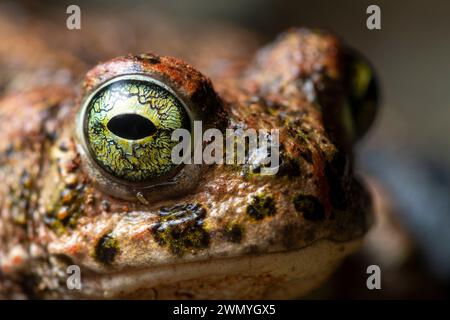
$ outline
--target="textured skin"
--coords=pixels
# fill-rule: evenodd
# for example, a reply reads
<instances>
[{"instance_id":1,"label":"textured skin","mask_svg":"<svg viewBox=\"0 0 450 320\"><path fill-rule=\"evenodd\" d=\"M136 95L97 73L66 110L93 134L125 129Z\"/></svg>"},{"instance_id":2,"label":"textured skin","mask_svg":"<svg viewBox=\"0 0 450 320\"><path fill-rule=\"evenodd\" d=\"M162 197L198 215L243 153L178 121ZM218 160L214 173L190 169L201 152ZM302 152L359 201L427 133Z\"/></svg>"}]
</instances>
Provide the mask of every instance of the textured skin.
<instances>
[{"instance_id":1,"label":"textured skin","mask_svg":"<svg viewBox=\"0 0 450 320\"><path fill-rule=\"evenodd\" d=\"M207 75L211 72L213 83L191 66L178 59L151 54L120 57L99 65L87 73L81 94L76 80L62 81L51 76L47 85L12 86L13 77L3 80L4 94L0 101L0 164L0 296L4 298L37 297L231 298L292 297L307 290L286 290L310 282L309 289L320 284L342 257L358 247L354 244L368 229L371 204L364 187L353 177L351 147L352 140L339 116L347 93L342 43L332 35L294 28L260 51L246 68L232 64L221 72L203 67L202 71ZM164 196L145 204L137 199L119 200L97 183L79 149L75 133L75 119L83 96L114 75L120 75L136 66L154 73L175 85L187 100L193 103L211 128L280 128L281 168L276 176L262 176L245 166L212 165L202 167L186 190L174 192L168 189ZM294 267L281 273L263 268L272 253L281 261L302 257L296 265L306 276L299 283L286 281L296 272ZM66 288L66 266L78 264L88 280L85 291L73 292ZM78 79L87 62L70 55L70 62L62 61L46 69L50 75L68 67L73 79ZM162 270L161 279L131 287L120 283L132 283L132 278L143 279L142 270ZM192 264L199 273L190 279L176 278L178 268ZM211 267L223 260L228 267L221 275L210 274ZM36 68L25 64L16 73L35 76ZM254 273L237 276L250 261L254 261ZM314 247L321 239L342 244L335 246L321 245ZM272 295L266 294L276 283L282 286ZM319 263L308 265L308 257ZM38 47L45 51L45 44Z\"/></svg>"}]
</instances>

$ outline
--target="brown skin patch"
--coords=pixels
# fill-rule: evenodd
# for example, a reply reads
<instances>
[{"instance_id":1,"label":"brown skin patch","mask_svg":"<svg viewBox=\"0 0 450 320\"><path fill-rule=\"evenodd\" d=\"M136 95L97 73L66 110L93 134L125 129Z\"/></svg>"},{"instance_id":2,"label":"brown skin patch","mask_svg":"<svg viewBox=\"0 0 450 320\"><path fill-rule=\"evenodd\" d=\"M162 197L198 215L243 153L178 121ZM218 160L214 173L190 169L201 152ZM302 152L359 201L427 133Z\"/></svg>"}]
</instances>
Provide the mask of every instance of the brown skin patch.
<instances>
[{"instance_id":1,"label":"brown skin patch","mask_svg":"<svg viewBox=\"0 0 450 320\"><path fill-rule=\"evenodd\" d=\"M98 65L87 73L84 82L85 95L103 83L104 81L126 73L135 73L153 75L168 83L182 95L185 100L191 100L195 103L199 103L199 111L209 113L213 111L219 115L224 116L221 112L222 104L220 100L212 87L211 81L192 67L181 60L173 57L161 56L151 53L148 53L137 56L130 55L123 57L119 57ZM215 103L208 103L209 100Z\"/></svg>"}]
</instances>

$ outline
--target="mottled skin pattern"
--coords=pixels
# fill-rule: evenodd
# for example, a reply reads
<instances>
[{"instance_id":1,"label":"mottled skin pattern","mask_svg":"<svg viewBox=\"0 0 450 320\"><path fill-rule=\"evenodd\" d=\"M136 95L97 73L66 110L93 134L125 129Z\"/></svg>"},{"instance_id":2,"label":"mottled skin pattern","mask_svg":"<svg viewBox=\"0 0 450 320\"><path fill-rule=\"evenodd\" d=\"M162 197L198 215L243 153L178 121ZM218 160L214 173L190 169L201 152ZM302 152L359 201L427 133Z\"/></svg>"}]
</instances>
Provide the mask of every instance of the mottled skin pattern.
<instances>
[{"instance_id":1,"label":"mottled skin pattern","mask_svg":"<svg viewBox=\"0 0 450 320\"><path fill-rule=\"evenodd\" d=\"M302 29L292 29L259 51L247 67L214 75L213 83L191 66L178 59L150 54L120 57L98 65L86 74L81 93L75 83L56 83L8 92L0 99L0 181L0 298L118 297L141 298L255 298L271 296L266 291L277 283L284 283L282 297L293 297L301 291L289 293L291 270L282 275L257 270L247 277L237 275L231 271L218 275L210 273L218 261L229 261L236 266L247 258L273 254L281 258L291 252L306 251L323 238L340 244L335 252L324 252L338 260L354 249L346 249L346 244L361 238L368 228L371 204L364 187L353 177L351 148L355 138L341 118L343 103L349 94L343 45L333 35ZM162 191L165 196L152 198L152 190L148 195L148 204L132 197L122 200L114 196L115 189L105 190L80 150L75 131L75 119L83 97L106 80L130 71L154 73L177 88L197 109L210 128L280 128L281 166L276 176L263 176L245 166L216 165L202 166L184 190L168 187ZM81 266L85 288L80 291L67 290L66 267L72 264ZM146 270L163 273L168 279L173 271L174 282L141 283L130 287L120 284L131 282ZM204 280L201 276L178 280L177 266L190 266L205 273Z\"/></svg>"}]
</instances>

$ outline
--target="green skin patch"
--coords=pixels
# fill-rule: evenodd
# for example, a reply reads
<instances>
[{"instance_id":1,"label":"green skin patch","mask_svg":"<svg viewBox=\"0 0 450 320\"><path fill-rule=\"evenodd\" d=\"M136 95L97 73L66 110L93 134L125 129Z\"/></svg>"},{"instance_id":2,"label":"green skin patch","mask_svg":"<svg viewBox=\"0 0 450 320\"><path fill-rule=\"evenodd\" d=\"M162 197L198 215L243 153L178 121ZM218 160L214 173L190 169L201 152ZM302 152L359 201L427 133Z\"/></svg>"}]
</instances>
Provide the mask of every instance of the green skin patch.
<instances>
[{"instance_id":1,"label":"green skin patch","mask_svg":"<svg viewBox=\"0 0 450 320\"><path fill-rule=\"evenodd\" d=\"M246 211L249 216L256 220L261 220L266 217L275 215L276 211L275 201L272 196L267 195L257 195L252 197L250 204L247 207Z\"/></svg>"},{"instance_id":2,"label":"green skin patch","mask_svg":"<svg viewBox=\"0 0 450 320\"><path fill-rule=\"evenodd\" d=\"M325 214L324 209L321 202L316 197L309 195L305 195L299 194L294 197L293 201L296 211L302 213L304 218L311 221L320 221L325 218Z\"/></svg>"},{"instance_id":3,"label":"green skin patch","mask_svg":"<svg viewBox=\"0 0 450 320\"><path fill-rule=\"evenodd\" d=\"M159 214L161 220L152 227L152 231L157 242L161 245L167 246L173 254L181 256L188 250L205 249L209 244L209 234L204 228L204 224L203 220L206 213L205 209L199 204L183 204L168 208L161 208Z\"/></svg>"},{"instance_id":4,"label":"green skin patch","mask_svg":"<svg viewBox=\"0 0 450 320\"><path fill-rule=\"evenodd\" d=\"M139 80L121 80L106 87L96 94L88 106L87 115L87 138L88 144L94 158L101 167L111 174L119 178L134 182L138 182L167 175L176 165L171 162L171 154L173 147L179 142L170 140L173 130L181 128L190 129L189 116L179 100L171 93L165 89L155 84ZM143 128L146 122L151 124L152 128ZM110 131L113 123L117 131Z\"/></svg>"}]
</instances>

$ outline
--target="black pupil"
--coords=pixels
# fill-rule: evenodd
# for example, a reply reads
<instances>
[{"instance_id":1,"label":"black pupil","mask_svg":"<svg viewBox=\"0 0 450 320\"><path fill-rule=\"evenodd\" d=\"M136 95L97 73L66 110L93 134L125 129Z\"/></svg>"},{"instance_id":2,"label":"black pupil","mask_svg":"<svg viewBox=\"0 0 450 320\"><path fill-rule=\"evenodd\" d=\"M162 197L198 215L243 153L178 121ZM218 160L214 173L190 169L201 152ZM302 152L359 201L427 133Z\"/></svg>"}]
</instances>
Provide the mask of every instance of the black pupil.
<instances>
[{"instance_id":1,"label":"black pupil","mask_svg":"<svg viewBox=\"0 0 450 320\"><path fill-rule=\"evenodd\" d=\"M115 135L128 140L136 140L144 138L153 135L157 130L157 129L153 122L146 118L137 114L121 114L117 115L110 119L107 125L108 129Z\"/></svg>"}]
</instances>

